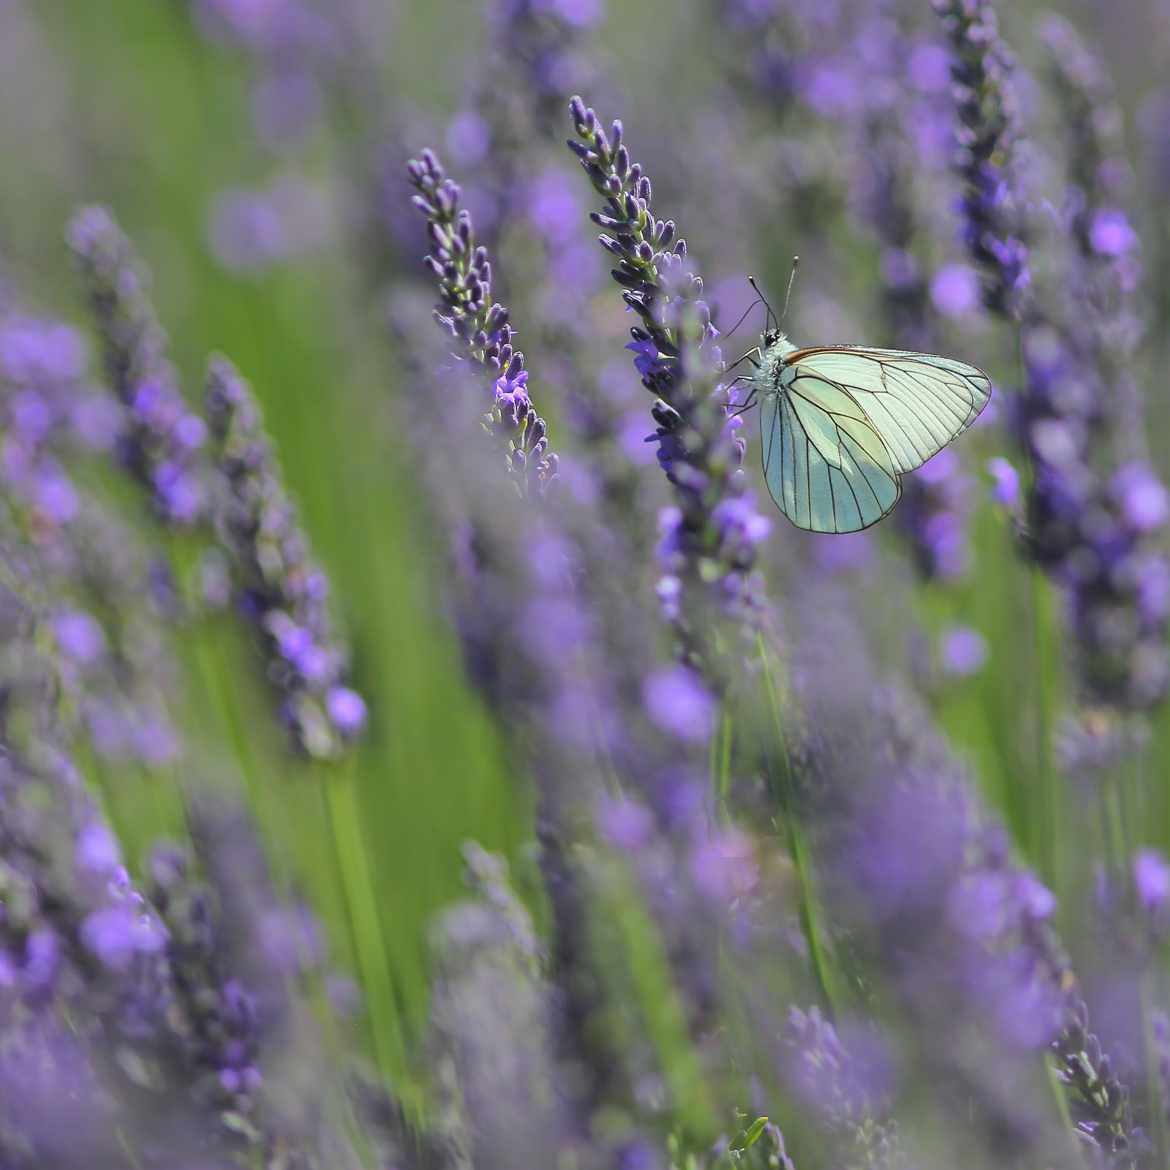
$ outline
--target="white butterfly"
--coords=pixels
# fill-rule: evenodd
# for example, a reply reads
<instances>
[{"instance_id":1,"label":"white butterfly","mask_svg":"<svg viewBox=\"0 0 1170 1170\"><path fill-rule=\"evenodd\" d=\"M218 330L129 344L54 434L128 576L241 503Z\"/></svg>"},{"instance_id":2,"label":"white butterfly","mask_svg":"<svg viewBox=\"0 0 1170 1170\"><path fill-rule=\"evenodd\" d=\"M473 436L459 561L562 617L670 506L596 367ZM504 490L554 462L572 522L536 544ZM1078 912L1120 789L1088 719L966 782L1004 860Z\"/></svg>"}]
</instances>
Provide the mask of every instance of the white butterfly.
<instances>
[{"instance_id":1,"label":"white butterfly","mask_svg":"<svg viewBox=\"0 0 1170 1170\"><path fill-rule=\"evenodd\" d=\"M958 360L909 351L845 345L797 349L777 328L764 334L752 383L761 400L761 430L764 478L777 507L799 528L820 533L843 533L863 530L889 514L901 496L901 475L920 466L970 426L990 400L991 380L982 370Z\"/></svg>"}]
</instances>

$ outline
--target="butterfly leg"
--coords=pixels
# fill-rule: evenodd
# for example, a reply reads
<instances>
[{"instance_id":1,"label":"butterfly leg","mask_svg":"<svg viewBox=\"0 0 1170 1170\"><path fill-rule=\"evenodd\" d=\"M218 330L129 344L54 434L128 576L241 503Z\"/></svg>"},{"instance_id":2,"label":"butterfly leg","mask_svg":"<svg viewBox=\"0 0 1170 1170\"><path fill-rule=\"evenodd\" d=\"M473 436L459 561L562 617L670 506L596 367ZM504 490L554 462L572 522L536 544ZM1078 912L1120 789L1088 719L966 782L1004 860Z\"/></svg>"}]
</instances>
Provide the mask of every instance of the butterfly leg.
<instances>
[{"instance_id":1,"label":"butterfly leg","mask_svg":"<svg viewBox=\"0 0 1170 1170\"><path fill-rule=\"evenodd\" d=\"M760 353L759 346L757 345L748 350L733 362L724 368L723 372L726 373L732 371L746 360L752 359L752 365L759 369L759 363L754 360L751 356Z\"/></svg>"},{"instance_id":2,"label":"butterfly leg","mask_svg":"<svg viewBox=\"0 0 1170 1170\"><path fill-rule=\"evenodd\" d=\"M728 418L735 418L752 408L756 403L757 390L754 385L746 401L735 408L728 411Z\"/></svg>"}]
</instances>

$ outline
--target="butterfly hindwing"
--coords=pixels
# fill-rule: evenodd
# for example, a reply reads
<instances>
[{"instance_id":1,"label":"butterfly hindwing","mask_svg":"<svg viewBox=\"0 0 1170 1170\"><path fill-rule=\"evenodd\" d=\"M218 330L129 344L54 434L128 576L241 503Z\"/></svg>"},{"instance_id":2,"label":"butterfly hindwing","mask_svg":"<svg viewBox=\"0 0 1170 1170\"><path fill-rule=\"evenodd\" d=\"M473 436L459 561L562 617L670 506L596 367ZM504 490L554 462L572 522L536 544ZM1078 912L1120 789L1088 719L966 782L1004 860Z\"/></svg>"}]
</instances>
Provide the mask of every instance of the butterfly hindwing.
<instances>
[{"instance_id":1,"label":"butterfly hindwing","mask_svg":"<svg viewBox=\"0 0 1170 1170\"><path fill-rule=\"evenodd\" d=\"M817 393L824 394L823 382L832 385L837 393L853 402L883 441L895 472L901 474L920 466L971 425L986 405L991 393L991 380L980 370L959 360L908 351L848 346L806 348L791 353L785 360L795 373L789 387L796 394L809 385L817 386Z\"/></svg>"},{"instance_id":2,"label":"butterfly hindwing","mask_svg":"<svg viewBox=\"0 0 1170 1170\"><path fill-rule=\"evenodd\" d=\"M886 516L900 498L900 484L884 442L854 401L828 380L809 377L799 391L766 393L761 404L764 479L775 503L796 526L813 532L836 533L859 531Z\"/></svg>"}]
</instances>

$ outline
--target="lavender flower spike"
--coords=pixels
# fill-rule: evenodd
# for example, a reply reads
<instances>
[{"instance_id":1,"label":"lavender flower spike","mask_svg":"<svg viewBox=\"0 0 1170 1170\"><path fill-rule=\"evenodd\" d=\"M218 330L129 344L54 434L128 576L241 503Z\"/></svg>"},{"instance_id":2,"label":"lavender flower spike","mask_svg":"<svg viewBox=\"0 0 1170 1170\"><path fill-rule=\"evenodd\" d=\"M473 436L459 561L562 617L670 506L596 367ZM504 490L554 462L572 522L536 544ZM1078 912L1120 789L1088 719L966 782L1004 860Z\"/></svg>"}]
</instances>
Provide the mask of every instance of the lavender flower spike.
<instances>
[{"instance_id":1,"label":"lavender flower spike","mask_svg":"<svg viewBox=\"0 0 1170 1170\"><path fill-rule=\"evenodd\" d=\"M957 169L967 185L962 204L965 243L972 257L985 276L984 300L990 310L1008 317L1018 317L1031 280L1028 251L1019 210L1012 203L1008 171L1017 123L1015 97L1010 82L1011 59L998 33L994 9L986 0L931 0L940 16L952 50L951 67L959 127Z\"/></svg>"},{"instance_id":2,"label":"lavender flower spike","mask_svg":"<svg viewBox=\"0 0 1170 1170\"><path fill-rule=\"evenodd\" d=\"M441 299L434 316L463 345L465 357L494 375L494 402L484 421L486 429L503 444L509 467L527 490L544 491L557 475L557 457L549 448L546 423L535 411L527 390L528 373L523 353L514 347L508 309L491 300L491 264L485 247L477 246L471 213L459 207L460 188L447 177L434 151L424 149L420 159L408 163L409 178L419 193L412 200L427 218L431 249L424 261L438 281Z\"/></svg>"},{"instance_id":3,"label":"lavender flower spike","mask_svg":"<svg viewBox=\"0 0 1170 1170\"><path fill-rule=\"evenodd\" d=\"M590 216L605 232L599 242L618 259L612 277L622 288L624 301L642 320L632 331L636 367L646 388L658 398L651 411L657 425L658 459L677 492L678 508L664 515L660 552L667 574L658 586L667 613L682 636L684 659L697 653L694 615L685 612L700 586L711 586L723 610L748 618L756 609L754 569L757 545L769 529L768 520L756 512L747 496L741 466L746 443L737 435L739 420L728 418L729 387L717 383L722 362L708 304L702 299L703 285L689 262L685 240L677 238L675 222L656 219L651 210L651 183L639 164L631 162L620 121L614 121L608 136L594 111L575 96L569 105L577 137L568 142L606 207Z\"/></svg>"},{"instance_id":4,"label":"lavender flower spike","mask_svg":"<svg viewBox=\"0 0 1170 1170\"><path fill-rule=\"evenodd\" d=\"M85 281L104 348L107 373L112 388L128 413L119 444L121 458L132 475L150 491L156 512L168 524L188 526L200 519L205 501L196 458L205 438L205 424L184 403L175 369L167 357L167 339L147 294L149 280L132 246L107 207L91 206L80 209L69 226L68 239Z\"/></svg>"},{"instance_id":5,"label":"lavender flower spike","mask_svg":"<svg viewBox=\"0 0 1170 1170\"><path fill-rule=\"evenodd\" d=\"M220 537L234 558L243 608L260 632L269 656L269 676L284 695L284 712L299 746L314 759L338 757L347 741L362 733L366 719L366 705L360 695L346 684L347 655L331 626L327 605L328 583L325 574L313 560L293 504L285 490L279 466L265 434L257 405L245 382L227 359L213 356L207 375L206 408L216 446L216 459L225 490L215 509Z\"/></svg>"},{"instance_id":6,"label":"lavender flower spike","mask_svg":"<svg viewBox=\"0 0 1170 1170\"><path fill-rule=\"evenodd\" d=\"M1018 441L1035 470L1027 501L1028 553L1067 592L1077 644L1082 698L1122 712L1156 707L1170 688L1170 656L1166 651L1165 562L1150 545L1149 536L1164 525L1168 509L1165 489L1143 464L1109 468L1119 421L1109 404L1127 398L1131 415L1138 409L1136 396L1116 393L1122 322L1106 309L1124 288L1111 256L1096 255L1092 242L1094 218L1072 228L1083 254L1065 275L1069 287L1084 290L1080 306L1034 295L1029 286L1025 211L1013 201L1009 174L1017 132L1008 56L999 38L991 5L985 0L933 0L951 44L961 151L958 167L969 188L961 210L969 254L984 272L986 302L992 311L1019 323L1025 382L1017 412ZM1065 109L1078 157L1107 158L1109 143L1078 111L1084 102L1098 108L1105 92L1094 82L1077 102L1066 94ZM1123 217L1100 186L1100 167L1086 190L1078 162L1073 174L1076 202L1106 213L1105 252L1116 251ZM1069 72L1061 84L1086 88L1086 79Z\"/></svg>"}]
</instances>

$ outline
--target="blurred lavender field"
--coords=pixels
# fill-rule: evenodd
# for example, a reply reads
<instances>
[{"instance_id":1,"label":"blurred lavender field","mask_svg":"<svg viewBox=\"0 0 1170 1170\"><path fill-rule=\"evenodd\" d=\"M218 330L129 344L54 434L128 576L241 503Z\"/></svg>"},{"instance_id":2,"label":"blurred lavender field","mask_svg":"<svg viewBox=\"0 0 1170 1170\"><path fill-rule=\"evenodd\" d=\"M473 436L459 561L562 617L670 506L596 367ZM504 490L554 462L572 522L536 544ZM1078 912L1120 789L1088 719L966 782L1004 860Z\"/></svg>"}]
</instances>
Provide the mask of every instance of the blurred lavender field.
<instances>
[{"instance_id":1,"label":"blurred lavender field","mask_svg":"<svg viewBox=\"0 0 1170 1170\"><path fill-rule=\"evenodd\" d=\"M1169 8L1159 1L1006 5L977 0L431 0L0 0L0 1170L309 1170L1089 1168L1170 1169L1170 441ZM986 369L995 391L975 426L911 474L890 518L855 535L802 534L771 503L760 472L759 416L731 365L765 330L750 274L779 308L795 252L802 257L786 327L798 345L851 342L946 354Z\"/></svg>"}]
</instances>

